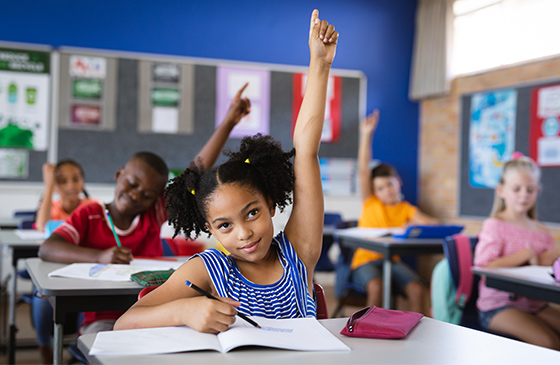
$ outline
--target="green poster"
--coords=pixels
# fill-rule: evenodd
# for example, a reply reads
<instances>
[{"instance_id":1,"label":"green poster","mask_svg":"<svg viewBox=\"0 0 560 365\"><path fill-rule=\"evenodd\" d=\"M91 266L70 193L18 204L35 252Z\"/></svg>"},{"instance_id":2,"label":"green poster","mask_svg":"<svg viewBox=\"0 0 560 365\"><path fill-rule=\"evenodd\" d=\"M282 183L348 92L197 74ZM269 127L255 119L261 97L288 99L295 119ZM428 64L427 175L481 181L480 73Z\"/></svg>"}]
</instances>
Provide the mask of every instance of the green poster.
<instances>
[{"instance_id":1,"label":"green poster","mask_svg":"<svg viewBox=\"0 0 560 365\"><path fill-rule=\"evenodd\" d=\"M155 106L178 106L180 98L180 93L178 89L168 88L153 88L151 93L152 103Z\"/></svg>"},{"instance_id":2,"label":"green poster","mask_svg":"<svg viewBox=\"0 0 560 365\"><path fill-rule=\"evenodd\" d=\"M50 74L50 53L48 52L26 50L6 48L0 48L0 70L9 71L31 73L39 73Z\"/></svg>"},{"instance_id":3,"label":"green poster","mask_svg":"<svg viewBox=\"0 0 560 365\"><path fill-rule=\"evenodd\" d=\"M101 80L95 79L74 79L72 88L73 92L73 97L76 98L94 99L98 100L101 99L103 90L103 84Z\"/></svg>"}]
</instances>

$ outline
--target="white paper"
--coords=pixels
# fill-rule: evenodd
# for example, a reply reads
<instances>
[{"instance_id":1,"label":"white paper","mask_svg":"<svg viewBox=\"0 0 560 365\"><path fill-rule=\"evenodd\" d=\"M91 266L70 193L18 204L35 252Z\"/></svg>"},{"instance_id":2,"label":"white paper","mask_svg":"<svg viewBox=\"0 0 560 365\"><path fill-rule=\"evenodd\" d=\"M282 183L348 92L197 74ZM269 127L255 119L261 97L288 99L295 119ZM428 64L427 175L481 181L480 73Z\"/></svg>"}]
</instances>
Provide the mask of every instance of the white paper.
<instances>
[{"instance_id":1,"label":"white paper","mask_svg":"<svg viewBox=\"0 0 560 365\"><path fill-rule=\"evenodd\" d=\"M551 275L552 271L552 266L544 266L530 265L526 266L511 268L499 268L498 270L501 272L513 275L520 278L528 279L537 281L542 282L549 282L552 284L557 283Z\"/></svg>"},{"instance_id":2,"label":"white paper","mask_svg":"<svg viewBox=\"0 0 560 365\"><path fill-rule=\"evenodd\" d=\"M138 272L147 271L177 269L183 262L178 261L135 259L129 265L119 264L74 263L48 273L49 277L62 277L78 279L114 281L131 281L131 275Z\"/></svg>"},{"instance_id":3,"label":"white paper","mask_svg":"<svg viewBox=\"0 0 560 365\"><path fill-rule=\"evenodd\" d=\"M154 106L152 110L152 131L155 133L170 133L174 134L178 132L179 128L179 110L175 107L166 107Z\"/></svg>"},{"instance_id":4,"label":"white paper","mask_svg":"<svg viewBox=\"0 0 560 365\"><path fill-rule=\"evenodd\" d=\"M45 239L45 233L43 232L32 229L19 229L14 231L15 234L22 239L27 240L38 240Z\"/></svg>"},{"instance_id":5,"label":"white paper","mask_svg":"<svg viewBox=\"0 0 560 365\"><path fill-rule=\"evenodd\" d=\"M259 317L252 317L263 329L256 328L238 318L235 323L228 331L215 335L198 332L188 327L166 327L117 331L99 332L90 350L90 355L142 355L168 353L201 350L212 350L226 352L239 346L254 345L285 349L307 351L350 351L349 347L324 327L314 318L284 319L267 319Z\"/></svg>"},{"instance_id":6,"label":"white paper","mask_svg":"<svg viewBox=\"0 0 560 365\"><path fill-rule=\"evenodd\" d=\"M389 236L395 234L404 234L404 229L399 227L383 228L369 228L353 227L351 228L337 230L336 232L341 234L345 234L361 238L376 238L385 236Z\"/></svg>"}]
</instances>

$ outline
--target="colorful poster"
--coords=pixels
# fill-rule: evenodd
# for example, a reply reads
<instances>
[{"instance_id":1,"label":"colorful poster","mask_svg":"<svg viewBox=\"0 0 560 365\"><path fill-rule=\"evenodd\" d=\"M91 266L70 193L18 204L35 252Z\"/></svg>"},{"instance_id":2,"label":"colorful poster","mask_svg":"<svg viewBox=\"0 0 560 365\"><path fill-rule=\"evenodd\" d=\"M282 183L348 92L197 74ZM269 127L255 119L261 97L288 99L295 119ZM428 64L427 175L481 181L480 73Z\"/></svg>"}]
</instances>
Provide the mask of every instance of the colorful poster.
<instances>
[{"instance_id":1,"label":"colorful poster","mask_svg":"<svg viewBox=\"0 0 560 365\"><path fill-rule=\"evenodd\" d=\"M511 157L515 147L515 129L517 94L516 90L503 90L494 92L473 94L471 101L471 115L469 141L469 168L470 184L474 187L493 188L498 184L503 166Z\"/></svg>"},{"instance_id":2,"label":"colorful poster","mask_svg":"<svg viewBox=\"0 0 560 365\"><path fill-rule=\"evenodd\" d=\"M29 152L24 149L4 149L0 148L0 178L27 178L28 174L29 164Z\"/></svg>"},{"instance_id":3,"label":"colorful poster","mask_svg":"<svg viewBox=\"0 0 560 365\"><path fill-rule=\"evenodd\" d=\"M325 117L321 139L322 142L337 142L340 137L341 122L342 84L342 77L331 76L328 81L325 112ZM305 90L307 75L295 73L293 79L293 91L292 134L293 132Z\"/></svg>"},{"instance_id":4,"label":"colorful poster","mask_svg":"<svg viewBox=\"0 0 560 365\"><path fill-rule=\"evenodd\" d=\"M529 155L539 166L546 167L556 167L560 165L560 84L537 88L533 90L532 95L529 148Z\"/></svg>"},{"instance_id":5,"label":"colorful poster","mask_svg":"<svg viewBox=\"0 0 560 365\"><path fill-rule=\"evenodd\" d=\"M324 194L331 195L353 195L357 193L357 166L356 159L352 158L320 158L320 168L323 190Z\"/></svg>"},{"instance_id":6,"label":"colorful poster","mask_svg":"<svg viewBox=\"0 0 560 365\"><path fill-rule=\"evenodd\" d=\"M23 148L42 151L47 149L49 123L50 85L50 53L46 52L4 48L0 48L0 147L10 147Z\"/></svg>"},{"instance_id":7,"label":"colorful poster","mask_svg":"<svg viewBox=\"0 0 560 365\"><path fill-rule=\"evenodd\" d=\"M224 66L217 66L217 77L216 118L216 126L220 125L225 117L231 102L239 90L245 83L249 83L242 96L249 98L251 105L251 111L249 115L243 118L241 122L231 132L230 137L237 138L242 138L248 135L253 135L257 133L269 134L270 112L270 71L266 70L239 68Z\"/></svg>"}]
</instances>

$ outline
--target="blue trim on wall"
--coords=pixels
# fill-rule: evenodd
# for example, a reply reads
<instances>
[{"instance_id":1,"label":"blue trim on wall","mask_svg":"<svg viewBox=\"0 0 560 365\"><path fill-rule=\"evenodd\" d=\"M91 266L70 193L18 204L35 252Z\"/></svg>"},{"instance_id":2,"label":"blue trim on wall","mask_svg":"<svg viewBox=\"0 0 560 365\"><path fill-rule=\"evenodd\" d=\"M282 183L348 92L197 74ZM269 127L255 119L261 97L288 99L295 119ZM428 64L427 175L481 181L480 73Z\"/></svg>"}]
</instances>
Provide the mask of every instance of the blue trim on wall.
<instances>
[{"instance_id":1,"label":"blue trim on wall","mask_svg":"<svg viewBox=\"0 0 560 365\"><path fill-rule=\"evenodd\" d=\"M97 0L79 1L59 0L47 1L32 0L28 1L10 1L3 4L0 14L0 40L44 44L55 46L67 46L247 61L306 66L308 61L307 35L311 10L319 5L320 16L335 24L342 35L333 68L362 70L368 79L367 96L367 112L380 108L380 123L374 139L374 157L393 164L399 172L404 182L403 189L406 199L413 203L417 201L418 119L418 104L408 101L408 92L417 0L355 0L337 1L327 0L320 2L305 0L264 1L244 0L231 1L145 0Z\"/></svg>"}]
</instances>

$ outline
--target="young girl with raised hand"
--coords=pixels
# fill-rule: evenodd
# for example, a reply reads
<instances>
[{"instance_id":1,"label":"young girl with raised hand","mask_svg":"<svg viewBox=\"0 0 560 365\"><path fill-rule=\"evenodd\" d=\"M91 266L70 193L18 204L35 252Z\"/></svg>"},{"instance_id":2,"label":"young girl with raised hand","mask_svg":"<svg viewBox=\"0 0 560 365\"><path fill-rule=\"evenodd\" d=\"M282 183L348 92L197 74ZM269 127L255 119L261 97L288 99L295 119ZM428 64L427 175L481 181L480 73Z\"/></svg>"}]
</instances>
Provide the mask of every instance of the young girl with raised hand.
<instances>
[{"instance_id":1,"label":"young girl with raised hand","mask_svg":"<svg viewBox=\"0 0 560 365\"><path fill-rule=\"evenodd\" d=\"M44 192L37 212L36 221L36 230L43 231L48 220L66 220L74 210L80 205L95 202L95 200L90 199L88 194L85 189L84 174L82 167L75 161L71 159L64 159L59 161L56 165L49 163L43 164L43 174ZM56 191L61 199L53 201L53 195Z\"/></svg>"},{"instance_id":2,"label":"young girl with raised hand","mask_svg":"<svg viewBox=\"0 0 560 365\"><path fill-rule=\"evenodd\" d=\"M500 181L495 190L495 198L491 216L484 222L475 251L474 265L482 267L514 267L528 265L538 265L549 266L560 254L554 243L553 238L544 225L536 220L536 209L537 195L540 189L540 170L532 160L517 153L514 158L505 164ZM550 307L546 302L519 296L513 296L509 293L489 288L485 285L485 281L481 279L477 303L480 325L492 331L513 336L525 342L554 349L560 350L560 310Z\"/></svg>"},{"instance_id":3,"label":"young girl with raised hand","mask_svg":"<svg viewBox=\"0 0 560 365\"><path fill-rule=\"evenodd\" d=\"M234 322L237 311L246 315L274 318L290 318L316 316L316 307L313 298L313 272L321 251L323 219L323 199L318 157L318 152L324 117L328 75L335 53L338 35L333 26L318 19L318 10L312 12L309 36L310 58L309 74L303 101L296 123L293 140L295 152L293 167L289 160L294 152L285 153L271 137L258 135L243 138L239 152L229 153L229 160L215 169L206 170L198 166L191 166L169 186L166 193L170 220L178 231L183 230L187 236L204 232L212 234L230 254L226 255L216 250L208 250L194 257L180 267L167 282L141 299L116 322L115 329L186 325L201 332L217 333L224 331ZM289 203L293 189L293 208L284 231L275 236L272 218L277 208L281 210ZM186 285L187 280L216 297L221 297L219 301L208 299Z\"/></svg>"}]
</instances>

